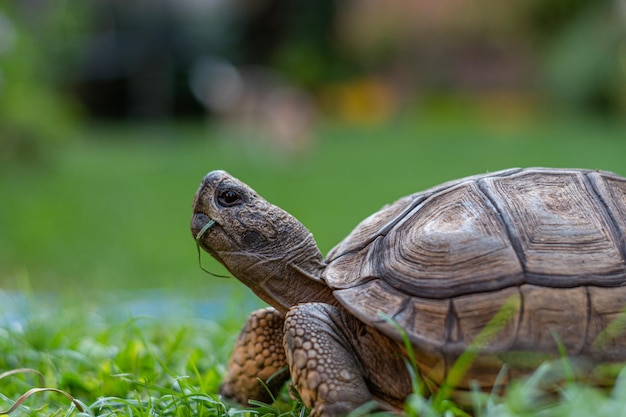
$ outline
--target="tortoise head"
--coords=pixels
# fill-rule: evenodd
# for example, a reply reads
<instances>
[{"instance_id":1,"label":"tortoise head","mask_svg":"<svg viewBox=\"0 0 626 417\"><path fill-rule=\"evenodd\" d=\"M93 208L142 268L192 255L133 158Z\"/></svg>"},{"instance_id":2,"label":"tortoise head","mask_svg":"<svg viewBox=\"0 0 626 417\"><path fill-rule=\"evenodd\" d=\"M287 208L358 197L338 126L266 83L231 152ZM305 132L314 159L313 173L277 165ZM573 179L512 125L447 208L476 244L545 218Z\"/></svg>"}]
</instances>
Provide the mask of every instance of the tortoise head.
<instances>
[{"instance_id":1,"label":"tortoise head","mask_svg":"<svg viewBox=\"0 0 626 417\"><path fill-rule=\"evenodd\" d=\"M321 254L311 234L299 221L282 209L269 203L247 185L223 171L213 171L205 176L195 196L191 224L191 231L201 247L221 263L237 278L249 287L265 301L283 311L298 301L294 300L285 300L287 294L297 289L301 291L313 281L318 281L324 266Z\"/></svg>"}]
</instances>

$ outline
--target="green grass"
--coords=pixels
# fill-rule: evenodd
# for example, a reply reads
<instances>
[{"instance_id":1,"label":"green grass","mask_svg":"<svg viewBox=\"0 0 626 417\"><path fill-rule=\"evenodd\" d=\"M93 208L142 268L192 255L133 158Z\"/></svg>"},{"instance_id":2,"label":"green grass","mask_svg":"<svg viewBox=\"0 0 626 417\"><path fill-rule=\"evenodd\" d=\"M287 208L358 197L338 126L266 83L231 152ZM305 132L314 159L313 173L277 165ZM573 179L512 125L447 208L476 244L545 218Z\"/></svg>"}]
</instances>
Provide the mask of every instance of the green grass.
<instances>
[{"instance_id":1,"label":"green grass","mask_svg":"<svg viewBox=\"0 0 626 417\"><path fill-rule=\"evenodd\" d=\"M282 391L277 404L243 408L235 407L219 397L217 390L226 361L237 331L233 323L224 324L182 315L164 321L148 317L134 317L124 320L110 317L107 310L74 305L56 313L52 320L49 311L31 299L26 312L19 323L5 322L0 333L0 370L29 369L0 377L0 410L7 410L24 394L37 387L53 388L58 391L36 392L27 397L11 415L18 416L135 416L142 417L255 415L273 417L302 417L307 411L300 402L291 400L286 389ZM626 373L621 373L613 390L605 391L569 381L555 391L547 392L556 362L545 365L527 379L519 379L510 386L505 397L475 391L472 408L463 410L444 398L429 398L413 395L407 399L406 412L407 416L442 417L475 415L479 417L517 417L626 416Z\"/></svg>"},{"instance_id":2,"label":"green grass","mask_svg":"<svg viewBox=\"0 0 626 417\"><path fill-rule=\"evenodd\" d=\"M234 143L214 130L200 125L166 126L96 126L42 160L0 167L0 287L29 294L27 304L15 311L2 304L4 322L0 327L0 372L27 367L43 374L45 386L64 390L88 408L83 414L73 410L67 397L55 392L35 393L27 399L16 413L36 415L231 415L239 413L215 394L229 351L249 308L241 309L251 295L235 281L209 277L198 268L194 243L188 228L193 195L203 175L211 169L225 169L249 183L267 199L295 214L315 235L324 253L341 240L361 219L397 197L458 177L515 166L583 167L611 170L626 176L626 130L624 126L596 121L572 120L518 124L475 118L463 122L406 120L389 125L359 128L329 124L320 128L317 141L308 153L290 157L271 150ZM606 393L570 382L557 393L558 400L548 405L537 387L539 376L517 382L504 400L489 396L476 401L476 411L479 416L515 416L626 415L626 379L620 379L614 391ZM161 288L161 294L182 294L194 300L233 299L232 307L214 302L219 311L214 321L194 315L192 310L164 302L167 319L136 317L122 320L117 312L129 309L125 296L130 290ZM41 384L36 373L21 373L0 378L0 409L6 409L24 393ZM408 415L450 416L449 402L410 397ZM254 413L299 415L302 407L296 402L284 401L279 409L263 408ZM206 255L202 261L210 270L224 271Z\"/></svg>"},{"instance_id":3,"label":"green grass","mask_svg":"<svg viewBox=\"0 0 626 417\"><path fill-rule=\"evenodd\" d=\"M19 373L0 379L0 408L5 410L23 393L34 387L53 387L71 395L85 410L83 415L168 416L203 415L207 416L224 415L231 407L219 401L216 392L222 370L233 340L233 329L225 329L215 322L180 316L175 320L162 321L147 317L135 317L122 321L106 317L106 311L73 307L65 309L51 318L50 313L32 304L19 323L6 323L0 335L0 369L32 369L41 374ZM44 392L31 395L14 414L19 415L65 415L73 410L75 415L79 414L68 399L57 392Z\"/></svg>"}]
</instances>

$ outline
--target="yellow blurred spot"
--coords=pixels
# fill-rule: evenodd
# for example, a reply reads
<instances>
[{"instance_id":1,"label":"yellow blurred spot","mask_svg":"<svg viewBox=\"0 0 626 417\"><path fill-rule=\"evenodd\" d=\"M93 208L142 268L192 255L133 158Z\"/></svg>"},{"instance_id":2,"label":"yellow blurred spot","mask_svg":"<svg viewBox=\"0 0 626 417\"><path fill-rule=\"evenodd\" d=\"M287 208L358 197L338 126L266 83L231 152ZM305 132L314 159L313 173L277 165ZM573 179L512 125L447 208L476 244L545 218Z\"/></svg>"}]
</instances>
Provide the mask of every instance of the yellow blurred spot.
<instances>
[{"instance_id":1,"label":"yellow blurred spot","mask_svg":"<svg viewBox=\"0 0 626 417\"><path fill-rule=\"evenodd\" d=\"M395 114L397 107L397 101L391 88L381 80L374 77L365 77L341 84L328 86L322 93L321 103L324 108L332 117L352 123L363 124L377 124L386 122Z\"/></svg>"}]
</instances>

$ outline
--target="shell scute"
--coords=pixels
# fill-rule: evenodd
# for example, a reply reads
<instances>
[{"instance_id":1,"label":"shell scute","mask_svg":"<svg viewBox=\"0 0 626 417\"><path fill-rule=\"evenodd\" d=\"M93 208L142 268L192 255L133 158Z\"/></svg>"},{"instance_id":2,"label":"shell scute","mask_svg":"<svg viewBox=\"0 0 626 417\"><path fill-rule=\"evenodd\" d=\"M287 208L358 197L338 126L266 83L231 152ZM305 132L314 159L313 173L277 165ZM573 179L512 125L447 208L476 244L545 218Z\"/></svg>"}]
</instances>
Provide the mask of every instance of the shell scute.
<instances>
[{"instance_id":1,"label":"shell scute","mask_svg":"<svg viewBox=\"0 0 626 417\"><path fill-rule=\"evenodd\" d=\"M523 270L496 211L478 189L474 182L467 182L439 194L417 207L390 231L381 247L376 251L379 255L374 261L380 277L394 287L400 289L408 294L431 298L443 298L478 291L488 291L521 283Z\"/></svg>"},{"instance_id":2,"label":"shell scute","mask_svg":"<svg viewBox=\"0 0 626 417\"><path fill-rule=\"evenodd\" d=\"M623 359L624 353L624 346L626 346L626 317L625 313L626 299L626 286L614 288L588 287L590 313L587 328L587 333L585 350L600 356L608 360Z\"/></svg>"},{"instance_id":3,"label":"shell scute","mask_svg":"<svg viewBox=\"0 0 626 417\"><path fill-rule=\"evenodd\" d=\"M358 286L337 290L333 292L343 305L358 305L360 307L352 312L362 320L380 328L386 328L389 332L394 327L385 319L384 315L392 318L402 310L408 300L406 296L400 292L390 287L382 281L376 280L367 282Z\"/></svg>"},{"instance_id":4,"label":"shell scute","mask_svg":"<svg viewBox=\"0 0 626 417\"><path fill-rule=\"evenodd\" d=\"M393 317L406 331L408 336L414 343L419 341L421 345L431 346L434 348L439 348L445 345L449 340L449 334L450 332L448 322L450 315L451 300L447 299L440 300L417 297L410 297L404 308Z\"/></svg>"},{"instance_id":5,"label":"shell scute","mask_svg":"<svg viewBox=\"0 0 626 417\"><path fill-rule=\"evenodd\" d=\"M460 296L453 299L454 315L454 329L451 333L451 346L458 346L458 354L469 347L478 351L499 351L508 349L514 345L517 336L521 313L522 299L518 287L510 287L498 291L497 296L489 293L479 293Z\"/></svg>"},{"instance_id":6,"label":"shell scute","mask_svg":"<svg viewBox=\"0 0 626 417\"><path fill-rule=\"evenodd\" d=\"M576 355L582 352L586 337L588 317L589 317L586 286L570 288L548 288L544 286L528 285L523 285L520 289L523 299L523 318L519 327L519 332L515 346L515 350L533 350L547 352L557 352L560 344L571 355Z\"/></svg>"},{"instance_id":7,"label":"shell scute","mask_svg":"<svg viewBox=\"0 0 626 417\"><path fill-rule=\"evenodd\" d=\"M556 171L530 170L505 178L484 178L484 189L502 214L519 247L519 254L524 257L525 268L530 282L542 285L565 287L586 283L590 276L615 275L618 281L623 280L626 272L623 259L612 235L611 227L595 199L586 186L584 173L580 171Z\"/></svg>"}]
</instances>

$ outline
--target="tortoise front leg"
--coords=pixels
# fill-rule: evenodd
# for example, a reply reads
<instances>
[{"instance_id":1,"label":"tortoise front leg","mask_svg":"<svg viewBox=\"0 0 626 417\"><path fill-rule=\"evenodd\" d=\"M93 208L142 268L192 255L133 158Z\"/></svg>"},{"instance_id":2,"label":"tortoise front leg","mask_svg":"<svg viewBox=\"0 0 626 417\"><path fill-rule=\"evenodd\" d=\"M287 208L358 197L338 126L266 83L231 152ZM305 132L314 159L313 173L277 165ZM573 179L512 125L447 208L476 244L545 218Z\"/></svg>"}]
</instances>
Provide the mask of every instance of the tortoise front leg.
<instances>
[{"instance_id":1,"label":"tortoise front leg","mask_svg":"<svg viewBox=\"0 0 626 417\"><path fill-rule=\"evenodd\" d=\"M227 366L227 371L220 389L220 394L225 397L244 405L248 405L248 400L252 399L268 403L272 402L272 395L276 395L289 377L283 344L284 319L278 311L272 308L263 308L250 314L239 336Z\"/></svg>"},{"instance_id":2,"label":"tortoise front leg","mask_svg":"<svg viewBox=\"0 0 626 417\"><path fill-rule=\"evenodd\" d=\"M293 307L285 316L285 349L293 383L305 405L312 408L312 416L325 417L344 415L361 405L373 399L364 379L364 371L357 359L343 324L341 311L336 307L320 303L309 303Z\"/></svg>"}]
</instances>

